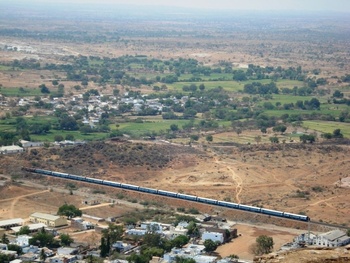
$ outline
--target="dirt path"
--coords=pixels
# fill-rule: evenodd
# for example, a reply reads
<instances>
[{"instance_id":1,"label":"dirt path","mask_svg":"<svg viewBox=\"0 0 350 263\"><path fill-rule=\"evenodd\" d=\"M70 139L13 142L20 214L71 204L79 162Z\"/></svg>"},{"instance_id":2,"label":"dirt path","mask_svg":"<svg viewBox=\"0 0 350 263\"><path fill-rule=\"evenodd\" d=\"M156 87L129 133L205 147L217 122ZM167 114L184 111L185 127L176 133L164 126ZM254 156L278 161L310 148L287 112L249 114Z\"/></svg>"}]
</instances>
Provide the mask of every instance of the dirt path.
<instances>
[{"instance_id":1,"label":"dirt path","mask_svg":"<svg viewBox=\"0 0 350 263\"><path fill-rule=\"evenodd\" d=\"M5 201L14 200L11 203L9 214L12 219L14 216L14 209L17 202L22 198L35 195L41 194L49 192L49 190L45 190L43 191L37 192L29 194L19 196L15 198L8 199L4 199L0 201Z\"/></svg>"},{"instance_id":2,"label":"dirt path","mask_svg":"<svg viewBox=\"0 0 350 263\"><path fill-rule=\"evenodd\" d=\"M243 189L243 181L241 177L235 173L235 172L232 168L233 164L230 164L226 162L222 161L219 160L218 157L213 154L214 162L217 164L225 166L227 170L229 170L231 174L232 178L236 185L235 193L236 191L235 199L237 203L241 203L240 195Z\"/></svg>"},{"instance_id":3,"label":"dirt path","mask_svg":"<svg viewBox=\"0 0 350 263\"><path fill-rule=\"evenodd\" d=\"M83 210L81 211L86 210L93 209L95 208L109 206L113 204L114 203L104 203L102 204L101 204L89 206L79 208L79 210Z\"/></svg>"}]
</instances>

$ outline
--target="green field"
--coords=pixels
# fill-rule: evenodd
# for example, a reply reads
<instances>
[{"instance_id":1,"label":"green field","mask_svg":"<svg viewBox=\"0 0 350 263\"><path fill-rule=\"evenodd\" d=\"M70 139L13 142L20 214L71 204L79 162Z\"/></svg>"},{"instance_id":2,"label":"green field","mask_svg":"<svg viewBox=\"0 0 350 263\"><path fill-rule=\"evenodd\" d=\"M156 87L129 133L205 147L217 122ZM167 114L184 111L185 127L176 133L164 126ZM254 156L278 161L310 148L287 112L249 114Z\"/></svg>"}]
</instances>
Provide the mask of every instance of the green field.
<instances>
[{"instance_id":1,"label":"green field","mask_svg":"<svg viewBox=\"0 0 350 263\"><path fill-rule=\"evenodd\" d=\"M332 132L336 129L341 129L341 133L347 138L350 138L350 123L333 122L325 121L303 121L303 127L320 132L325 133L334 133Z\"/></svg>"},{"instance_id":2,"label":"green field","mask_svg":"<svg viewBox=\"0 0 350 263\"><path fill-rule=\"evenodd\" d=\"M267 84L271 82L271 80L269 79L264 79L262 80L254 80L244 81L240 82L232 80L224 81L209 81L187 82L178 82L171 84L167 84L168 88L178 91L182 91L182 87L186 85L189 86L192 84L196 84L197 86L203 83L207 89L211 89L220 86L224 88L226 90L232 92L237 92L241 90L243 90L245 84L249 84L255 82L259 82L263 84ZM303 86L303 82L299 81L289 80L278 80L276 83L277 87L281 89L286 87L291 88L295 86Z\"/></svg>"},{"instance_id":3,"label":"green field","mask_svg":"<svg viewBox=\"0 0 350 263\"><path fill-rule=\"evenodd\" d=\"M155 120L153 121L149 120L142 123L129 122L125 123L120 123L118 129L121 131L134 136L139 136L144 134L147 133L157 132L157 133L162 131L165 132L169 129L170 129L170 125L175 124L177 124L180 129L181 129L183 125L189 122L188 120L162 120L158 119L160 120ZM111 129L115 129L116 125L110 125Z\"/></svg>"},{"instance_id":4,"label":"green field","mask_svg":"<svg viewBox=\"0 0 350 263\"><path fill-rule=\"evenodd\" d=\"M6 71L12 69L12 67L3 65L0 65L0 71Z\"/></svg>"},{"instance_id":5,"label":"green field","mask_svg":"<svg viewBox=\"0 0 350 263\"><path fill-rule=\"evenodd\" d=\"M40 89L36 88L18 88L20 87L14 88L9 88L1 87L0 90L0 94L6 96L13 97L17 97L36 96L41 96L44 94L42 93L41 93Z\"/></svg>"},{"instance_id":6,"label":"green field","mask_svg":"<svg viewBox=\"0 0 350 263\"><path fill-rule=\"evenodd\" d=\"M31 140L34 141L50 142L54 142L56 140L54 139L56 135L61 135L64 139L66 135L70 134L74 136L74 140L92 141L95 140L105 139L109 137L109 133L97 133L85 134L81 134L80 131L68 131L54 130L50 130L49 134L43 135L30 135Z\"/></svg>"}]
</instances>

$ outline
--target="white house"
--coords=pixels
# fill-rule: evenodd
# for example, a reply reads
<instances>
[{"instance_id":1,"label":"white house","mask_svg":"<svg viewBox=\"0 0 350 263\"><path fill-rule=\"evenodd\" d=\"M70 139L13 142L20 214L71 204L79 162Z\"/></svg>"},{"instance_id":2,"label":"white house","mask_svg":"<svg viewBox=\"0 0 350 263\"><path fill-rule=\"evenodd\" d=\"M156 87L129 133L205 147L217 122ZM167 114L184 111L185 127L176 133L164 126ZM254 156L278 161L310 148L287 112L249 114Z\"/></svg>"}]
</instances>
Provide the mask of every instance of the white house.
<instances>
[{"instance_id":1,"label":"white house","mask_svg":"<svg viewBox=\"0 0 350 263\"><path fill-rule=\"evenodd\" d=\"M15 244L19 245L17 246L25 247L29 246L29 239L33 238L32 237L27 235L21 235L17 236L17 237L15 241Z\"/></svg>"},{"instance_id":2,"label":"white house","mask_svg":"<svg viewBox=\"0 0 350 263\"><path fill-rule=\"evenodd\" d=\"M214 232L203 232L201 238L203 241L208 240L208 239L213 241L215 242L219 241L217 242L223 243L224 241L224 235L222 233Z\"/></svg>"},{"instance_id":3,"label":"white house","mask_svg":"<svg viewBox=\"0 0 350 263\"><path fill-rule=\"evenodd\" d=\"M24 151L25 150L21 147L16 145L13 145L9 146L1 146L0 149L0 154L7 154L20 153Z\"/></svg>"},{"instance_id":4,"label":"white house","mask_svg":"<svg viewBox=\"0 0 350 263\"><path fill-rule=\"evenodd\" d=\"M129 229L128 231L127 229L125 233L129 235L135 235L140 236L144 235L149 231L142 229Z\"/></svg>"},{"instance_id":5,"label":"white house","mask_svg":"<svg viewBox=\"0 0 350 263\"><path fill-rule=\"evenodd\" d=\"M24 140L20 140L20 144L21 143L23 148L38 147L42 147L44 145L43 142L33 142Z\"/></svg>"},{"instance_id":6,"label":"white house","mask_svg":"<svg viewBox=\"0 0 350 263\"><path fill-rule=\"evenodd\" d=\"M192 244L188 246L189 247L178 249L180 248L174 248L168 253L164 254L163 258L165 262L171 263L176 262L177 257L194 259L197 263L211 263L216 261L217 257L203 255L203 254L205 247L202 245L196 245Z\"/></svg>"},{"instance_id":7,"label":"white house","mask_svg":"<svg viewBox=\"0 0 350 263\"><path fill-rule=\"evenodd\" d=\"M334 230L329 232L318 235L316 237L314 240L314 245L326 247L337 247L346 245L350 243L350 237L348 236L347 236L346 232L339 230Z\"/></svg>"}]
</instances>

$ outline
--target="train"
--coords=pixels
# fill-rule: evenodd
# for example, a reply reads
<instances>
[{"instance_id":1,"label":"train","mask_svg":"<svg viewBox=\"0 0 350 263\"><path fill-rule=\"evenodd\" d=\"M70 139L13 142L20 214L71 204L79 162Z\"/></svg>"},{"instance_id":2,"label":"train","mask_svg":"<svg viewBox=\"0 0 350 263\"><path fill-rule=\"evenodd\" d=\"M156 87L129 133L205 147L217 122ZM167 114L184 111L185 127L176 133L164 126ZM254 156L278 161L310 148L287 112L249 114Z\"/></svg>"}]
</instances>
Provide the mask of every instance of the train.
<instances>
[{"instance_id":1,"label":"train","mask_svg":"<svg viewBox=\"0 0 350 263\"><path fill-rule=\"evenodd\" d=\"M308 216L304 215L274 210L258 207L241 204L213 199L180 193L173 192L164 190L151 188L129 184L94 178L53 171L33 168L27 168L23 167L22 169L28 172L30 172L50 176L67 179L79 181L112 187L135 191L178 199L201 203L233 209L261 214L293 220L308 222L311 219Z\"/></svg>"}]
</instances>

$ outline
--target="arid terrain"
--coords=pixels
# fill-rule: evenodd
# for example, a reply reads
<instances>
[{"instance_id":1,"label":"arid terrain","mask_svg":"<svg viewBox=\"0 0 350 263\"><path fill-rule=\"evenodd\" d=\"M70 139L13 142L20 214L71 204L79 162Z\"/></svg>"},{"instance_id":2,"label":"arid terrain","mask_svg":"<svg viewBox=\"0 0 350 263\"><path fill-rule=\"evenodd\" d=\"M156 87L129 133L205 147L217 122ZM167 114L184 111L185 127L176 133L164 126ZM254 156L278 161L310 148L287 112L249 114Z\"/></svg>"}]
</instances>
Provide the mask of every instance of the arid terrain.
<instances>
[{"instance_id":1,"label":"arid terrain","mask_svg":"<svg viewBox=\"0 0 350 263\"><path fill-rule=\"evenodd\" d=\"M34 165L41 168L89 176L190 194L268 208L296 213L305 213L314 221L348 225L350 210L348 196L349 191L347 170L349 150L347 146L311 145L299 144L273 145L253 145L237 147L220 147L212 145L203 150L199 150L192 147L156 144L126 143L121 145L113 143L95 143L91 146L85 145L76 147L60 149L41 149L25 153L19 157L7 156L1 156L1 172L12 176L18 180L24 176L49 187L54 179L23 173L21 167ZM157 148L164 159L152 155ZM149 156L150 161L142 159L141 153ZM119 149L119 157L112 152L114 148ZM126 158L128 154L134 157L126 160L119 158ZM3 198L11 195L2 191ZM76 160L72 159L73 154L77 156Z\"/></svg>"},{"instance_id":2,"label":"arid terrain","mask_svg":"<svg viewBox=\"0 0 350 263\"><path fill-rule=\"evenodd\" d=\"M273 14L238 13L234 15L224 12L219 19L210 13L181 13L149 9L138 11L120 9L112 11L106 7L98 12L88 5L79 13L66 9L25 9L5 4L7 9L0 17L0 78L1 136L12 135L18 140L22 136L18 117L35 120L34 127L48 115L55 126L49 134L44 133L45 147L31 148L23 153L14 155L0 155L0 220L20 217L27 220L33 212L56 213L59 206L68 203L78 207L86 214L97 217L120 217L133 211L141 211L146 207L174 212L192 208L202 213L221 216L234 223L240 236L232 241L219 247L216 252L223 257L235 254L244 259L253 260L251 246L259 235L272 236L275 243L274 252L297 235L306 231L324 232L330 229L329 223L344 228L350 228L350 150L348 140L350 117L349 111L350 77L350 40L349 17L342 13L300 15L296 13L289 16ZM62 147L50 145L55 139L51 132L66 134L75 132L74 136L91 135L81 131L83 117L89 117L85 112L78 118L80 128L75 130L59 130L60 119L56 121L56 110L31 106L25 109L19 103L24 99L40 101L42 96L49 107L59 89L60 82L64 99L81 96L94 89L107 97L124 95L130 92L140 93L134 98L156 94L158 101L164 101L166 92L173 99L177 93L190 98L195 94L185 90L187 84L207 84L205 91L223 86L228 95L225 106L231 114L219 118L218 99L211 101L212 108L197 110L191 120L184 117L177 110L170 122L163 123L165 110L154 115L139 115L135 110L103 112L109 133L77 146ZM23 167L44 169L103 179L305 215L311 218L310 224L169 198L48 177L23 171ZM346 262L348 251L342 250L304 250L257 259L257 262L329 262ZM277 83L278 91L295 88L295 93L277 94L244 93L245 82ZM93 246L99 246L101 235L92 231L78 233L70 229L70 233L76 241L86 242ZM192 59L199 63L193 70L211 68L210 75L174 67L172 63ZM255 71L245 80L235 80L234 71L249 72L250 68L271 68L275 71L259 77ZM266 122L265 132L258 126L250 127L248 121L267 112L272 124ZM307 105L312 98L320 99L321 108L311 109L293 107L298 103ZM74 100L61 105L71 116L80 111ZM137 135L126 133L120 125L131 124L142 131ZM130 58L124 66L108 63L122 56ZM327 128L309 128L310 121L327 123ZM312 135L315 141L301 143L299 135ZM331 137L340 124L345 137ZM167 75L179 77L176 81L166 82L160 79ZM296 94L297 89L310 88L315 84L309 94ZM148 61L152 67L132 62L132 58ZM286 125L287 133L272 130L279 125ZM210 128L198 126L199 121L218 125ZM51 89L51 96L39 89L43 85ZM303 76L299 79L292 74L298 67ZM135 124L155 125L157 129L144 128ZM272 143L271 136L280 137L280 143ZM87 111L96 113L102 104ZM197 126L184 128L192 120ZM252 115L235 115L250 110ZM71 75L63 66L72 67ZM102 81L105 72L112 75ZM247 122L241 131L239 123ZM329 140L322 137L326 133L330 134ZM34 90L33 97L25 94ZM116 100L114 106L123 104ZM115 77L122 72L124 77ZM195 100L200 102L201 94Z\"/></svg>"},{"instance_id":3,"label":"arid terrain","mask_svg":"<svg viewBox=\"0 0 350 263\"><path fill-rule=\"evenodd\" d=\"M153 168L141 163L134 167L116 160L109 163L101 152L121 147L119 143L98 143L92 148L100 148L100 154L98 150L78 160L82 163L76 165L69 155L73 154L80 155L83 150L76 147L60 149L42 149L34 150L37 157L46 156L46 161L42 168L71 173L73 164L75 173L140 185L202 196L297 213L304 213L311 217L312 221L349 225L349 189L345 182L347 175L342 173L348 164L348 146L308 145L301 144L278 146L256 145L237 147L226 147L210 146L204 151L185 146L137 144L125 143L123 153L138 155L135 145L142 145L145 153L150 153L150 147L159 147L171 152L168 163L161 168L155 167L157 160L153 164ZM229 220L239 222L236 226L241 236L233 241L219 248L217 252L224 257L234 252L242 258L253 259L250 248L257 236L264 234L274 237L276 251L285 243L292 241L294 236L306 231L308 225L242 212L230 211L226 209L180 201L127 191L76 183L77 187L72 196L66 188L68 182L22 172L21 166L31 166L33 153L28 152L17 156L1 156L1 173L18 182L11 184L7 183L1 187L0 195L1 201L1 219L21 217L26 218L35 211L55 213L58 206L66 202L82 208L84 213L98 217L119 216L135 208L142 209L142 205L125 201L116 197L121 193L128 199L136 199L140 202L145 200L156 202L160 208L165 209L180 207L189 208L194 207L202 212L224 216ZM87 241L98 240L95 233L74 234L76 240ZM91 207L82 203L87 200L96 200L103 204ZM311 225L312 231L323 231L327 228ZM101 165L92 164L89 168L84 161L93 160ZM106 194L92 194L101 189ZM47 154L55 150L55 155ZM113 199L116 203L111 205Z\"/></svg>"}]
</instances>

